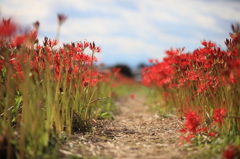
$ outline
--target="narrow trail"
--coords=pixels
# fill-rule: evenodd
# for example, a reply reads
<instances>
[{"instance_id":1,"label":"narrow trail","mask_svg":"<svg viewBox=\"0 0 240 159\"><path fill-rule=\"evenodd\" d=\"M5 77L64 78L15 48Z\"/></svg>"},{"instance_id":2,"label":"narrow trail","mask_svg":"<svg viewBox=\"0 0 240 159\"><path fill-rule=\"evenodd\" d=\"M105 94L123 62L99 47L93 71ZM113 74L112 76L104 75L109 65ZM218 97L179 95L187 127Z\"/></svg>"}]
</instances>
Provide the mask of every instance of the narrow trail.
<instances>
[{"instance_id":1,"label":"narrow trail","mask_svg":"<svg viewBox=\"0 0 240 159\"><path fill-rule=\"evenodd\" d=\"M115 104L120 110L119 115L114 116L115 120L111 121L107 120L102 120L97 122L95 126L95 130L94 134L90 135L77 134L62 147L59 151L65 154L71 154L79 157L86 156L95 156L104 158L125 159L178 159L186 158L186 152L183 148L178 146L179 138L180 135L178 131L181 127L183 123L175 117L169 117L165 118L159 117L150 112L147 111L147 107L132 99L128 97L125 97ZM137 96L136 100L144 102L144 98Z\"/></svg>"}]
</instances>

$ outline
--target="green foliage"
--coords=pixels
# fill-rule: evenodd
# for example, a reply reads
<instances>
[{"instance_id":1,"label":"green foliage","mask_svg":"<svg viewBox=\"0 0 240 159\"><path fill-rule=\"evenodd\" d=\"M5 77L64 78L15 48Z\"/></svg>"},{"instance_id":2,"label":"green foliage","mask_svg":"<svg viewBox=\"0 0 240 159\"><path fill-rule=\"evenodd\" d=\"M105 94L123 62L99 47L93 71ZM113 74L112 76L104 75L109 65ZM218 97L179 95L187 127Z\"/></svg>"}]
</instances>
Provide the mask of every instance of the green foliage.
<instances>
[{"instance_id":1,"label":"green foliage","mask_svg":"<svg viewBox=\"0 0 240 159\"><path fill-rule=\"evenodd\" d=\"M114 120L114 116L113 118L112 114L108 113L110 112L105 111L101 111L100 114L99 114L97 119L100 120L106 119L110 120Z\"/></svg>"}]
</instances>

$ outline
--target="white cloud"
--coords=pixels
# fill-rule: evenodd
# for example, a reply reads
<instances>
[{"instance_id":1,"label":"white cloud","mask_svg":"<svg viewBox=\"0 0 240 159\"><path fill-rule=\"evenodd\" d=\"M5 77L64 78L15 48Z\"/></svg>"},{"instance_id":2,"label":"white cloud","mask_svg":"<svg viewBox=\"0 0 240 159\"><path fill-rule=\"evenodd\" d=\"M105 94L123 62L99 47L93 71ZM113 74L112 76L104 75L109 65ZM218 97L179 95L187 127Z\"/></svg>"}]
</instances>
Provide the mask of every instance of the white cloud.
<instances>
[{"instance_id":1,"label":"white cloud","mask_svg":"<svg viewBox=\"0 0 240 159\"><path fill-rule=\"evenodd\" d=\"M88 19L84 18L72 18L70 17L68 21L62 26L63 33L68 35L81 34L90 34L105 35L111 33L118 32L121 28L121 21L115 20L116 19L103 18L105 19L99 18L94 18Z\"/></svg>"},{"instance_id":2,"label":"white cloud","mask_svg":"<svg viewBox=\"0 0 240 159\"><path fill-rule=\"evenodd\" d=\"M151 57L162 58L165 50L171 47L182 45L187 47L192 45L198 43L197 47L200 46L200 41L210 36L203 31L214 33L212 38L223 36L226 31L224 27L218 24L231 21L232 22L239 20L240 14L240 7L239 2L229 1L201 1L197 0L193 1L185 0L151 0L147 1L143 0L120 1L106 0L84 0L80 1L76 0L43 0L39 1L35 0L4 0L0 8L3 15L13 15L23 23L30 24L38 19L40 22L40 32L42 36L49 33L52 37L56 34L57 22L56 11L62 11L70 18L62 25L60 39L64 42L80 41L86 39L90 41L94 41L98 44L103 47L104 54L110 54L115 55L120 54L126 56L143 54L144 51ZM171 32L179 29L179 32ZM218 37L215 42L219 42ZM129 2L131 5L127 6Z\"/></svg>"},{"instance_id":3,"label":"white cloud","mask_svg":"<svg viewBox=\"0 0 240 159\"><path fill-rule=\"evenodd\" d=\"M43 20L49 16L50 14L51 16L51 7L52 9L51 3L52 5L51 1L43 0L39 1L33 0L10 0L6 0L2 3L1 7L1 11L3 15L12 16L16 17L20 22L24 23L28 23L28 24L36 21L37 20Z\"/></svg>"}]
</instances>

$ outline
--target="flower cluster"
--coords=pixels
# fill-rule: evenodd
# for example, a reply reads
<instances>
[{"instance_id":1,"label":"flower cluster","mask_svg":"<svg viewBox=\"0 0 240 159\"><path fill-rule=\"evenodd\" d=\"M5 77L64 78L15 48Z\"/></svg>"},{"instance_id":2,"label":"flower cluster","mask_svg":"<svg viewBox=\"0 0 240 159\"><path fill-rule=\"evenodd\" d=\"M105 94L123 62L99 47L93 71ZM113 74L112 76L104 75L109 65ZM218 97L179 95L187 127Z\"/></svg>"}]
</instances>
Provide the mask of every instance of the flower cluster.
<instances>
[{"instance_id":1,"label":"flower cluster","mask_svg":"<svg viewBox=\"0 0 240 159\"><path fill-rule=\"evenodd\" d=\"M3 38L0 41L0 46L3 46L2 49L5 48L8 52L9 57L9 62L12 66L14 70L12 76L13 77L17 78L17 80L24 80L23 67L29 64L30 68L31 74L36 74L39 76L43 76L45 72L46 67L50 68L54 73L52 78L56 80L62 80L65 74L67 74L68 81L73 80L77 80L81 79L83 85L85 86L89 84L93 86L99 80L101 76L100 72L96 69L90 69L90 65L97 60L94 56L89 56L83 52L87 49L92 50L93 54L101 51L100 47L96 47L94 42L92 43L87 42L87 41L69 44L64 44L63 47L56 49L55 48L58 44L58 40L45 38L42 45L39 44L37 38L37 29L40 23L34 23L35 29L27 34L21 35L15 35L17 26L10 19L8 20L3 19L0 25L0 34ZM4 66L7 55L1 55L0 62L0 70L2 70ZM60 15L59 14L59 20L64 22L65 18ZM6 41L6 37L10 37L10 41Z\"/></svg>"},{"instance_id":2,"label":"flower cluster","mask_svg":"<svg viewBox=\"0 0 240 159\"><path fill-rule=\"evenodd\" d=\"M185 128L181 130L182 132L185 131L189 131L195 133L197 132L197 129L200 125L202 121L201 117L199 117L195 111L191 111L186 114L185 115L186 119L186 123L184 124Z\"/></svg>"},{"instance_id":3,"label":"flower cluster","mask_svg":"<svg viewBox=\"0 0 240 159\"><path fill-rule=\"evenodd\" d=\"M219 135L225 134L231 131L236 131L236 126L240 131L240 122L239 118L240 114L240 103L239 98L240 94L239 90L240 86L240 25L238 24L232 26L232 33L230 33L230 39L226 39L225 43L228 49L224 50L211 41L203 40L201 43L202 47L196 49L192 52L184 52L185 48L171 49L165 52L166 56L161 62L152 58L148 61L153 65L142 69L142 82L144 85L153 87L157 95L162 106L165 105L177 111L179 117L185 117L186 121L181 132L186 134L180 138L184 141L190 142L197 135L206 137L210 140ZM158 109L162 109L161 105Z\"/></svg>"},{"instance_id":4,"label":"flower cluster","mask_svg":"<svg viewBox=\"0 0 240 159\"><path fill-rule=\"evenodd\" d=\"M13 36L16 32L18 28L17 24L11 21L11 19L4 19L4 17L0 23L0 37L9 37Z\"/></svg>"},{"instance_id":5,"label":"flower cluster","mask_svg":"<svg viewBox=\"0 0 240 159\"><path fill-rule=\"evenodd\" d=\"M240 144L239 146L235 146L231 144L224 150L223 157L225 159L232 159L239 158L240 156Z\"/></svg>"},{"instance_id":6,"label":"flower cluster","mask_svg":"<svg viewBox=\"0 0 240 159\"><path fill-rule=\"evenodd\" d=\"M165 52L167 56L161 63L157 60L149 60L154 66L147 67L142 70L143 79L142 83L149 86L154 85L172 88L189 87L189 85L193 85L195 88L195 92L198 93L206 92L207 90L216 91L220 87L227 84L235 84L240 77L240 72L239 68L240 64L240 61L238 53L238 49L240 41L239 27L234 28L233 33L230 40L226 39L226 43L228 50L224 51L214 43L210 41L203 40L201 44L203 47L195 50L191 53L183 53L185 48L179 49L171 49Z\"/></svg>"},{"instance_id":7,"label":"flower cluster","mask_svg":"<svg viewBox=\"0 0 240 159\"><path fill-rule=\"evenodd\" d=\"M171 49L165 53L169 56L165 58L163 62L158 62L157 60L153 60L156 62L151 62L155 65L148 67L144 68L142 72L143 76L143 84L147 85L151 85L155 84L158 86L166 86L172 88L177 88L192 85L196 86L195 92L198 93L204 92L209 89L213 91L218 89L217 88L227 83L234 84L240 77L240 73L238 68L240 64L240 60L238 59L238 55L236 50L232 50L224 51L217 47L215 43L204 41L201 44L205 47L197 49L192 53L182 53L185 49Z\"/></svg>"},{"instance_id":8,"label":"flower cluster","mask_svg":"<svg viewBox=\"0 0 240 159\"><path fill-rule=\"evenodd\" d=\"M213 119L214 119L214 123L219 123L221 125L224 123L223 118L224 117L226 113L226 109L224 108L219 108L214 110L214 114Z\"/></svg>"},{"instance_id":9,"label":"flower cluster","mask_svg":"<svg viewBox=\"0 0 240 159\"><path fill-rule=\"evenodd\" d=\"M168 99L172 100L171 104L178 108L180 115L183 116L189 108L193 108L198 105L202 105L201 110L206 110L207 112L202 112L202 117L212 113L212 109L225 107L227 109L231 109L237 117L240 109L236 106L240 104L237 96L240 92L236 89L239 85L240 73L240 58L239 54L240 50L240 29L239 25L232 26L233 31L230 35L231 39L226 39L225 43L227 47L227 50L223 50L214 43L210 41L203 40L201 43L203 47L197 49L192 52L184 53L185 48L179 49L171 49L165 52L167 56L160 62L157 60L150 59L149 62L153 65L142 69L142 82L144 85L158 87L163 89L156 89L161 91L163 98L167 91L168 94ZM165 99L165 104L170 102ZM233 100L227 100L231 96ZM220 112L224 115L224 112Z\"/></svg>"},{"instance_id":10,"label":"flower cluster","mask_svg":"<svg viewBox=\"0 0 240 159\"><path fill-rule=\"evenodd\" d=\"M185 114L186 121L184 125L184 128L181 129L180 132L185 133L187 133L187 136L182 136L181 139L182 139L181 142L186 141L189 143L190 143L192 138L194 138L196 134L204 134L210 137L214 137L218 134L215 130L211 129L210 125L208 126L204 126L204 124L202 118L198 115L196 111L189 111L189 112ZM215 123L219 125L220 126L222 126L223 122L224 122L223 119L224 118L226 113L226 109L224 108L218 108L213 111L214 113L212 119L213 117L213 123Z\"/></svg>"}]
</instances>

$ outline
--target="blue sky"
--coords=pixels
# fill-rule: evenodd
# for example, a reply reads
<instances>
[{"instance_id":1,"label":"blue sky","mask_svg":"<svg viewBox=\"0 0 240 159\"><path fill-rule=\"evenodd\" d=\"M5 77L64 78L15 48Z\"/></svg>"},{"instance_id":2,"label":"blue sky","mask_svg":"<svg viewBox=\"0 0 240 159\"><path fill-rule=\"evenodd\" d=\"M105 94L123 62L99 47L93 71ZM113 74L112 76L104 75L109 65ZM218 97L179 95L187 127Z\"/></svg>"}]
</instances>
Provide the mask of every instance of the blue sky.
<instances>
[{"instance_id":1,"label":"blue sky","mask_svg":"<svg viewBox=\"0 0 240 159\"><path fill-rule=\"evenodd\" d=\"M186 47L186 51L192 51L197 48L201 47L201 41L205 39L215 42L224 49L224 40L229 37L229 33L231 29L230 25L240 21L240 1L235 0L40 0L1 0L0 7L0 15L6 18L12 17L24 25L29 25L38 20L40 24L39 38L41 42L44 36L55 38L57 26L57 14L62 13L68 16L67 20L63 25L61 29L60 42L63 43L77 42L86 40L90 42L94 41L96 45L102 47L102 52L96 56L103 62L107 65L112 65L118 63L123 63L132 66L136 66L140 63L147 63L148 59L152 58L161 60L165 55L164 51L173 48L179 48Z\"/></svg>"}]
</instances>

